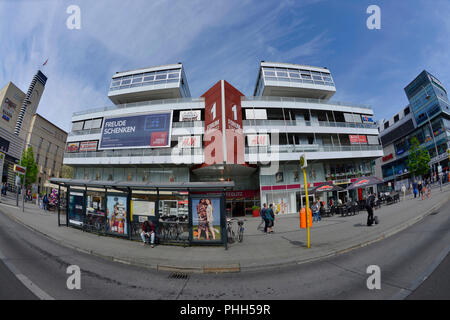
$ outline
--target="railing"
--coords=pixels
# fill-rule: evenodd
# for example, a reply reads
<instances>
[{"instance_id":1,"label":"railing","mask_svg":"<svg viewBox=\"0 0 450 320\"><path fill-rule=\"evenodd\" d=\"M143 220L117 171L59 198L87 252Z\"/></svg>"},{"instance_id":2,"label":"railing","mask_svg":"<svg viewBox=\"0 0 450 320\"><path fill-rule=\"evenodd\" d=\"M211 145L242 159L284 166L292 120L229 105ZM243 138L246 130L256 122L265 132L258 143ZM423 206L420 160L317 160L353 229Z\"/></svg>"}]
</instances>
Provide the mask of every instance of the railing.
<instances>
[{"instance_id":1,"label":"railing","mask_svg":"<svg viewBox=\"0 0 450 320\"><path fill-rule=\"evenodd\" d=\"M96 134L101 133L102 128L97 128L95 129L90 129L75 131L70 132L68 135L69 136L87 135L92 134Z\"/></svg>"},{"instance_id":2,"label":"railing","mask_svg":"<svg viewBox=\"0 0 450 320\"><path fill-rule=\"evenodd\" d=\"M318 122L299 120L244 120L243 123L244 126L288 126L309 127L313 126L328 127L353 128L373 129L377 129L377 125L375 124L358 123L338 122L318 121Z\"/></svg>"},{"instance_id":3,"label":"railing","mask_svg":"<svg viewBox=\"0 0 450 320\"><path fill-rule=\"evenodd\" d=\"M261 154L268 153L274 153L307 152L337 152L360 151L373 151L382 150L382 146L378 145L373 145L343 146L330 146L308 145L279 145L281 146L259 147L246 147L245 150L246 154L250 154L261 153Z\"/></svg>"},{"instance_id":4,"label":"railing","mask_svg":"<svg viewBox=\"0 0 450 320\"><path fill-rule=\"evenodd\" d=\"M72 116L77 116L97 112L103 112L103 111L135 107L146 106L166 104L189 103L200 103L204 102L204 98L181 98L177 99L171 99L155 100L139 102L120 104L112 106L108 106L97 108L82 111L74 112Z\"/></svg>"},{"instance_id":5,"label":"railing","mask_svg":"<svg viewBox=\"0 0 450 320\"><path fill-rule=\"evenodd\" d=\"M199 127L203 128L204 126L204 121L181 121L179 122L173 122L172 124L172 128L188 128Z\"/></svg>"},{"instance_id":6,"label":"railing","mask_svg":"<svg viewBox=\"0 0 450 320\"><path fill-rule=\"evenodd\" d=\"M337 106L341 106L354 107L372 110L372 107L365 105L361 105L342 102L308 98L288 97L283 97L261 96L247 96L242 98L242 101L259 101L282 102L295 102L310 103L330 105Z\"/></svg>"},{"instance_id":7,"label":"railing","mask_svg":"<svg viewBox=\"0 0 450 320\"><path fill-rule=\"evenodd\" d=\"M184 149L166 148L159 149L135 149L113 150L109 150L93 152L84 152L68 153L64 153L64 158L86 158L109 157L130 157L161 156L171 156L172 154L175 156L193 156L191 155L199 156L203 155L203 149L199 148Z\"/></svg>"}]
</instances>

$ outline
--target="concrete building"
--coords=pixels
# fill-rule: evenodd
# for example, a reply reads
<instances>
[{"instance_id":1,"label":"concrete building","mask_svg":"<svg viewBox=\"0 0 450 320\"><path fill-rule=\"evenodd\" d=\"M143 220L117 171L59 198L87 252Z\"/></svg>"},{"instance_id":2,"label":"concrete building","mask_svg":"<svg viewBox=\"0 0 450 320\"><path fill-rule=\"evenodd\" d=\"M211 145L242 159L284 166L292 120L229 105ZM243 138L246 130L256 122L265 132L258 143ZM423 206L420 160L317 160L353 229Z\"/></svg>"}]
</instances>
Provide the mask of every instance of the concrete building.
<instances>
[{"instance_id":1,"label":"concrete building","mask_svg":"<svg viewBox=\"0 0 450 320\"><path fill-rule=\"evenodd\" d=\"M40 192L43 188L48 186L47 180L53 177L60 178L63 160L63 156L67 138L67 132L66 132L55 125L38 114L34 114L31 119L30 129L26 138L26 147L32 147L38 167L37 186L37 191Z\"/></svg>"},{"instance_id":2,"label":"concrete building","mask_svg":"<svg viewBox=\"0 0 450 320\"><path fill-rule=\"evenodd\" d=\"M331 71L326 68L284 63L260 62L253 96L246 96L226 81L220 80L199 98L191 98L186 76L182 64L162 66L116 73L112 78L108 96L115 105L107 107L77 112L72 115L72 129L68 136L63 163L75 168L75 179L100 181L157 182L203 182L234 181L234 191L227 193L226 207L229 214L235 216L250 214L252 206L273 202L282 213L297 212L306 200L304 196L305 184L299 170L299 155L306 154L309 162L308 175L310 186L320 186L328 180L345 187L362 175L374 175L374 160L383 155L372 108L368 106L330 101L336 90ZM361 190L350 194L346 192L323 194L322 199L351 196L355 201L363 196ZM173 202L172 213L178 209L177 201Z\"/></svg>"},{"instance_id":3,"label":"concrete building","mask_svg":"<svg viewBox=\"0 0 450 320\"><path fill-rule=\"evenodd\" d=\"M448 157L446 152L449 147L450 131L450 106L446 90L440 81L427 71L423 71L409 84L404 88L405 92L410 104L404 108L390 119L380 123L380 140L383 147L384 157L377 160L377 174L398 191L404 183L407 187L411 182L411 175L408 169L407 162L412 138L416 137L422 147L427 149L431 157L430 167L432 176L436 180L439 167L444 171L448 171Z\"/></svg>"}]
</instances>

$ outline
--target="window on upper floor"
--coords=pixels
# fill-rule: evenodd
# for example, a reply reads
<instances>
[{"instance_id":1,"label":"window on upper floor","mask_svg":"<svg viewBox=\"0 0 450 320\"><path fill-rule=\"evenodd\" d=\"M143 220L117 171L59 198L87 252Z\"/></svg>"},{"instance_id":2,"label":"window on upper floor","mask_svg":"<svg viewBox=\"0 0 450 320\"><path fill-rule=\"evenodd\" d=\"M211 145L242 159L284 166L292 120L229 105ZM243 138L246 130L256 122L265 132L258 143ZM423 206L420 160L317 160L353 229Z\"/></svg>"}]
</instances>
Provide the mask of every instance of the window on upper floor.
<instances>
[{"instance_id":1,"label":"window on upper floor","mask_svg":"<svg viewBox=\"0 0 450 320\"><path fill-rule=\"evenodd\" d=\"M398 113L395 117L394 115L394 123L397 123L399 120L399 116Z\"/></svg>"},{"instance_id":2,"label":"window on upper floor","mask_svg":"<svg viewBox=\"0 0 450 320\"><path fill-rule=\"evenodd\" d=\"M385 122L384 125L384 129L387 129L389 126L389 122Z\"/></svg>"},{"instance_id":3,"label":"window on upper floor","mask_svg":"<svg viewBox=\"0 0 450 320\"><path fill-rule=\"evenodd\" d=\"M407 116L410 112L410 108L408 107L404 109L404 115Z\"/></svg>"}]
</instances>

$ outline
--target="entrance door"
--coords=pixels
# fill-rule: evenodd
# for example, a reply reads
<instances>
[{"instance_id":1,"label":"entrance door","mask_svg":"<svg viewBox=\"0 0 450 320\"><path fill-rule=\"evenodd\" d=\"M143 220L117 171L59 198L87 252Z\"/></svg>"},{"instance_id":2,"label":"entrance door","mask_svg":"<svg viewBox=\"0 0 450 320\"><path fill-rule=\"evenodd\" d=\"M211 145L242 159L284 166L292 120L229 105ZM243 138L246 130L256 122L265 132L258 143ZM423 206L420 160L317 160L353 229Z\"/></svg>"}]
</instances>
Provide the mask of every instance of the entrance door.
<instances>
[{"instance_id":1,"label":"entrance door","mask_svg":"<svg viewBox=\"0 0 450 320\"><path fill-rule=\"evenodd\" d=\"M309 201L309 206L311 207L315 199L315 196L313 195L308 195ZM306 195L302 195L302 208L305 207L306 207Z\"/></svg>"}]
</instances>

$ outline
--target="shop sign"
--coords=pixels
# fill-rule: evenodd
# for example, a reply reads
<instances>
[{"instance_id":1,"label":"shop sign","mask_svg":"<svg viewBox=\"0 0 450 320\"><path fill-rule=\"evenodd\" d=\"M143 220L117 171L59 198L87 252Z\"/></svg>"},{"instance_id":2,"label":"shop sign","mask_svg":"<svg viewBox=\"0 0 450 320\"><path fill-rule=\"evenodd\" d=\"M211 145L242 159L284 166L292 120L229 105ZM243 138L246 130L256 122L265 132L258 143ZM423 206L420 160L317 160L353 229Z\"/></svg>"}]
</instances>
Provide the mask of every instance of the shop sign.
<instances>
[{"instance_id":1,"label":"shop sign","mask_svg":"<svg viewBox=\"0 0 450 320\"><path fill-rule=\"evenodd\" d=\"M12 118L17 106L11 100L7 98L6 97L2 108L3 114L2 118L8 121Z\"/></svg>"},{"instance_id":2,"label":"shop sign","mask_svg":"<svg viewBox=\"0 0 450 320\"><path fill-rule=\"evenodd\" d=\"M170 147L170 140L172 120L172 111L168 112L144 114L128 116L105 118L103 126L99 149L101 150L110 149L118 149L164 147Z\"/></svg>"},{"instance_id":3,"label":"shop sign","mask_svg":"<svg viewBox=\"0 0 450 320\"><path fill-rule=\"evenodd\" d=\"M367 137L364 135L349 135L349 139L351 144L367 144Z\"/></svg>"},{"instance_id":4,"label":"shop sign","mask_svg":"<svg viewBox=\"0 0 450 320\"><path fill-rule=\"evenodd\" d=\"M84 141L80 143L80 152L86 152L95 151L97 150L97 146L98 142L96 141Z\"/></svg>"},{"instance_id":5,"label":"shop sign","mask_svg":"<svg viewBox=\"0 0 450 320\"><path fill-rule=\"evenodd\" d=\"M259 135L248 135L247 137L248 141L248 145L249 147L264 146L268 146L269 144L269 135L267 134L261 134Z\"/></svg>"},{"instance_id":6,"label":"shop sign","mask_svg":"<svg viewBox=\"0 0 450 320\"><path fill-rule=\"evenodd\" d=\"M183 137L178 137L178 147L181 148L200 148L201 146L201 136L181 136Z\"/></svg>"},{"instance_id":7,"label":"shop sign","mask_svg":"<svg viewBox=\"0 0 450 320\"><path fill-rule=\"evenodd\" d=\"M201 119L201 111L199 110L190 110L188 111L180 111L179 120L180 122L185 121L200 121Z\"/></svg>"},{"instance_id":8,"label":"shop sign","mask_svg":"<svg viewBox=\"0 0 450 320\"><path fill-rule=\"evenodd\" d=\"M374 122L373 118L363 115L361 116L362 118L363 123L374 123Z\"/></svg>"},{"instance_id":9,"label":"shop sign","mask_svg":"<svg viewBox=\"0 0 450 320\"><path fill-rule=\"evenodd\" d=\"M382 161L385 162L390 160L393 159L393 155L392 153L382 158Z\"/></svg>"},{"instance_id":10,"label":"shop sign","mask_svg":"<svg viewBox=\"0 0 450 320\"><path fill-rule=\"evenodd\" d=\"M14 172L18 173L19 174L25 174L26 170L26 168L18 165L16 163L14 166Z\"/></svg>"}]
</instances>

